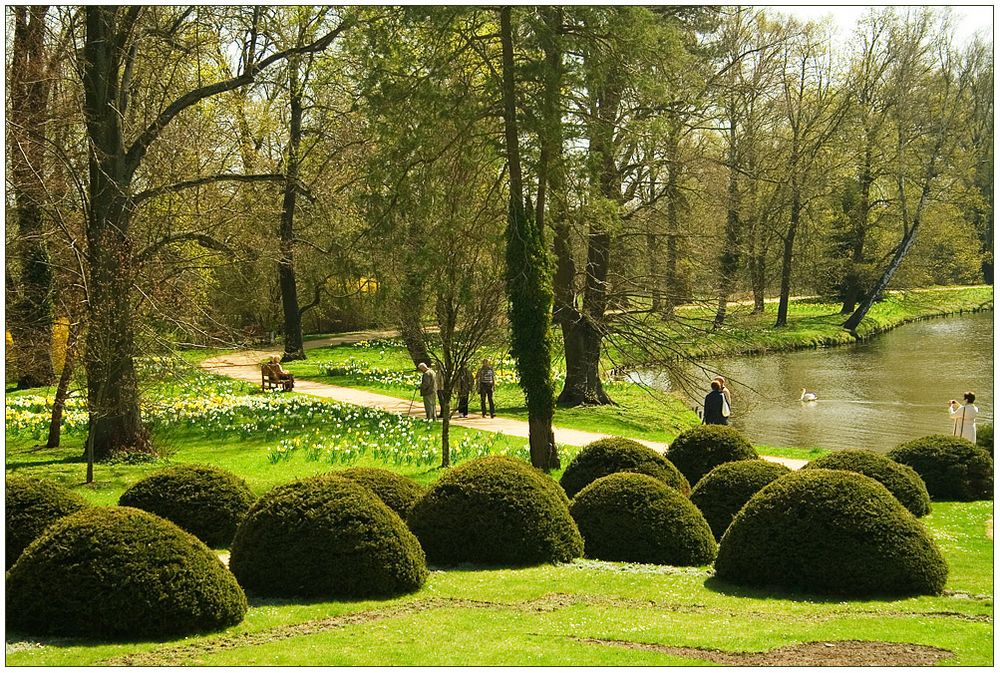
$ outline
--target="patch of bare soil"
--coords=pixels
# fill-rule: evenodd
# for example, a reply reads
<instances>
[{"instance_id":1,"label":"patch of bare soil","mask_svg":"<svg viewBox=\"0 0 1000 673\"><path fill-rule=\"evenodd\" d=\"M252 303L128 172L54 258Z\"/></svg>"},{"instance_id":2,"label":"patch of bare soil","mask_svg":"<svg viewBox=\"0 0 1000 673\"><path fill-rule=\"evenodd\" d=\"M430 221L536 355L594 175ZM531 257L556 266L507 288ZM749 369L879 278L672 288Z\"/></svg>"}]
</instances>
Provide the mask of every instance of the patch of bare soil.
<instances>
[{"instance_id":1,"label":"patch of bare soil","mask_svg":"<svg viewBox=\"0 0 1000 673\"><path fill-rule=\"evenodd\" d=\"M918 644L871 641L852 641L813 642L781 647L764 652L733 652L685 647L676 647L627 641L580 639L584 643L651 651L707 661L725 666L931 666L954 655L951 651Z\"/></svg>"}]
</instances>

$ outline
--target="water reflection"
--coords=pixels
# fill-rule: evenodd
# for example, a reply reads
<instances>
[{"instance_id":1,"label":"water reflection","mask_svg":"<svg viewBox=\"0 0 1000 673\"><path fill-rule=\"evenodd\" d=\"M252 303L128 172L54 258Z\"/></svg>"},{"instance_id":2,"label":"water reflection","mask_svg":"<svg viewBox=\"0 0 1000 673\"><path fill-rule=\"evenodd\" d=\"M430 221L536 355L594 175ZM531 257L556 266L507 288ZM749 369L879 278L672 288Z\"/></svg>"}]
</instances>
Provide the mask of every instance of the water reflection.
<instances>
[{"instance_id":1,"label":"water reflection","mask_svg":"<svg viewBox=\"0 0 1000 673\"><path fill-rule=\"evenodd\" d=\"M946 404L968 390L976 391L981 422L993 422L993 312L912 323L860 345L750 357L722 359L708 364L728 379L734 395L733 424L755 443L776 446L822 447L831 449L864 448L885 452L904 441L933 433L951 433ZM643 382L660 388L674 388L667 373L649 373L638 375ZM819 395L816 403L803 403L798 400L803 387ZM704 392L712 375L690 368L685 374L704 381ZM701 404L701 393L691 396L691 402Z\"/></svg>"}]
</instances>

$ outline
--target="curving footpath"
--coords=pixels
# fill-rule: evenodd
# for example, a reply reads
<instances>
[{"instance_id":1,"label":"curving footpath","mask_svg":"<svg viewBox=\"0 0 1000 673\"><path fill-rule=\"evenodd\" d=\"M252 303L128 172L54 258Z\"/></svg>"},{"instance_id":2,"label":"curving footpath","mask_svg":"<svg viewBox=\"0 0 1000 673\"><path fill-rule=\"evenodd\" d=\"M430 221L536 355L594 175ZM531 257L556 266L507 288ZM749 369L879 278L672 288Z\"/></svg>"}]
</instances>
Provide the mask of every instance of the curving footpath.
<instances>
[{"instance_id":1,"label":"curving footpath","mask_svg":"<svg viewBox=\"0 0 1000 673\"><path fill-rule=\"evenodd\" d=\"M344 403L376 408L406 416L423 417L423 407L419 400L412 402L403 399L362 390L306 380L296 379L294 391ZM259 363L269 356L275 354L275 349L234 352L209 358L200 363L201 368L210 372L253 383L259 383L261 378ZM451 425L484 431L502 433L509 436L528 438L528 425L526 421L502 417L486 418L474 414L465 419L454 417L450 420ZM366 331L346 333L337 336L309 341L304 344L306 349L356 342L376 338L385 338L395 336L395 331ZM559 427L552 427L557 443L580 447L611 435ZM761 458L797 469L806 464L806 460L765 456ZM637 439L641 443L662 453L666 452L668 444Z\"/></svg>"}]
</instances>

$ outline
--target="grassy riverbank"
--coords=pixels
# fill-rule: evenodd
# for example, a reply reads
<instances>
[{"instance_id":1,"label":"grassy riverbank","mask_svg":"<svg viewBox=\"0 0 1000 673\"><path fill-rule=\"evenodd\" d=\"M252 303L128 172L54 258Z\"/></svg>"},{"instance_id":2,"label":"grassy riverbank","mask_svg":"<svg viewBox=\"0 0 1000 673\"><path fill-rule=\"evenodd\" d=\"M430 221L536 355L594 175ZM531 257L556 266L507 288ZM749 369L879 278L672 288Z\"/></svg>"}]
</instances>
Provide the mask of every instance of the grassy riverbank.
<instances>
[{"instance_id":1,"label":"grassy riverbank","mask_svg":"<svg viewBox=\"0 0 1000 673\"><path fill-rule=\"evenodd\" d=\"M779 351L853 344L858 340L841 326L846 317L840 313L841 304L817 299L801 299L790 302L787 326L775 329L777 300L766 302L764 314L754 314L751 306L742 304L731 307L723 328L713 332L696 326L710 324L714 314L714 307L687 307L679 311L689 328L677 330L679 343L688 356L696 358L746 354L758 354ZM888 292L883 300L874 305L856 331L859 338L867 339L913 321L993 309L993 286L944 287Z\"/></svg>"}]
</instances>

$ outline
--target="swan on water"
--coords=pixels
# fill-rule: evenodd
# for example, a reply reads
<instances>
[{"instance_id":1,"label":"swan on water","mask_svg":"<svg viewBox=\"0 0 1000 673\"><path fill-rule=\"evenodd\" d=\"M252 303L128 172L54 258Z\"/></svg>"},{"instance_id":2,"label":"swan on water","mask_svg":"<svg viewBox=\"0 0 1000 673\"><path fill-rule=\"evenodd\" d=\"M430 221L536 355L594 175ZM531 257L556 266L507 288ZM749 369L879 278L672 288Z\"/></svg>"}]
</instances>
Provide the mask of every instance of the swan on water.
<instances>
[{"instance_id":1,"label":"swan on water","mask_svg":"<svg viewBox=\"0 0 1000 673\"><path fill-rule=\"evenodd\" d=\"M804 387L801 392L800 401L807 402L812 402L817 400L817 395L812 392L808 392Z\"/></svg>"}]
</instances>

